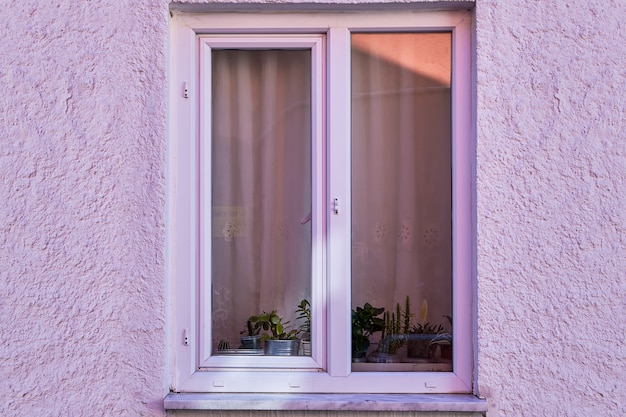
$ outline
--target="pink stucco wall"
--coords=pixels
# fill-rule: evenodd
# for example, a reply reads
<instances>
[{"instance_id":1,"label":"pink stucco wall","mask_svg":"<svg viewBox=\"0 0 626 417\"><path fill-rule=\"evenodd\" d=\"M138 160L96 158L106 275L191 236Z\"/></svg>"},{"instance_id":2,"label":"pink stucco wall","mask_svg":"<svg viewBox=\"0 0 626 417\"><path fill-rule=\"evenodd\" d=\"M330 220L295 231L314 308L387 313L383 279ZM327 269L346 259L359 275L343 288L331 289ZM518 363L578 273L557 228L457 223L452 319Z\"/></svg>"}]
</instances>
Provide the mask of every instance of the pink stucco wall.
<instances>
[{"instance_id":1,"label":"pink stucco wall","mask_svg":"<svg viewBox=\"0 0 626 417\"><path fill-rule=\"evenodd\" d=\"M4 3L0 31L0 243L0 414L9 416L82 415L164 415L161 402L167 390L165 214L168 2L161 0L102 2L29 0ZM490 416L614 416L626 414L625 318L626 296L626 145L624 113L626 91L625 2L621 0L526 1L512 0L476 0L476 252L479 392L490 400Z\"/></svg>"},{"instance_id":2,"label":"pink stucco wall","mask_svg":"<svg viewBox=\"0 0 626 417\"><path fill-rule=\"evenodd\" d=\"M0 255L1 296L0 375L0 415L28 416L69 415L159 415L164 390L165 332L164 226L165 195L166 65L167 5L162 2L3 1L0 28Z\"/></svg>"},{"instance_id":3,"label":"pink stucco wall","mask_svg":"<svg viewBox=\"0 0 626 417\"><path fill-rule=\"evenodd\" d=\"M491 399L492 415L500 416L523 415L611 416L626 415L626 193L626 138L625 134L626 52L623 18L626 14L626 1L477 1L477 233L479 384L481 393Z\"/></svg>"}]
</instances>

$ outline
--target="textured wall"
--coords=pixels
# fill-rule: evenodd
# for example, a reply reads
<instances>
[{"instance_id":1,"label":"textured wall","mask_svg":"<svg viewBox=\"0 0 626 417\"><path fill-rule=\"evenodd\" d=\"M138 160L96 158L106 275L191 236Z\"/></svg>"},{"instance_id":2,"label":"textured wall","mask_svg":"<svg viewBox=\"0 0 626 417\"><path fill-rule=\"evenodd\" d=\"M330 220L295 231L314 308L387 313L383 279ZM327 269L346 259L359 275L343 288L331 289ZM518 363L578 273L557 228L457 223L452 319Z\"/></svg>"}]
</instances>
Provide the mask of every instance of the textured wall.
<instances>
[{"instance_id":1,"label":"textured wall","mask_svg":"<svg viewBox=\"0 0 626 417\"><path fill-rule=\"evenodd\" d=\"M0 280L2 324L0 338L0 415L163 415L161 402L166 390L164 237L166 132L167 1L159 0L89 2L64 0L41 1L3 2L0 51ZM478 381L481 394L490 398L490 416L613 416L626 414L624 319L625 315L626 215L626 146L624 114L626 40L621 19L626 13L624 0L523 1L515 0L476 0L477 133L477 179Z\"/></svg>"},{"instance_id":2,"label":"textured wall","mask_svg":"<svg viewBox=\"0 0 626 417\"><path fill-rule=\"evenodd\" d=\"M0 358L0 414L4 416L142 415L160 412L165 388L165 314L164 243L166 108L166 63L167 5L163 2L94 2L53 0L2 2L3 17L0 26L0 238L1 313Z\"/></svg>"},{"instance_id":3,"label":"textured wall","mask_svg":"<svg viewBox=\"0 0 626 417\"><path fill-rule=\"evenodd\" d=\"M626 14L626 1L605 1L478 1L476 9L477 35L477 216L479 383L481 394L490 398L492 416L614 416L626 414L625 356L626 292L626 138L625 134L626 52L623 18Z\"/></svg>"}]
</instances>

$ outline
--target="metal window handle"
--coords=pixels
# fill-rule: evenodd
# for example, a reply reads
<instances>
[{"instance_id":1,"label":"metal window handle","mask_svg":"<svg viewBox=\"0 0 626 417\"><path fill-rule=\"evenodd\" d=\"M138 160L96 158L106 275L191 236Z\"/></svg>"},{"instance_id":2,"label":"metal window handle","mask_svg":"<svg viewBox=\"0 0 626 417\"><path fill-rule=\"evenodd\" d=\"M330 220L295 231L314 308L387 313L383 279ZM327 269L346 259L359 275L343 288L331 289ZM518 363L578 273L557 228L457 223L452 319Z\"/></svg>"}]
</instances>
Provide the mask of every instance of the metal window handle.
<instances>
[{"instance_id":1,"label":"metal window handle","mask_svg":"<svg viewBox=\"0 0 626 417\"><path fill-rule=\"evenodd\" d=\"M333 201L332 206L332 210L335 215L338 215L339 213L339 202L338 198L334 198Z\"/></svg>"}]
</instances>

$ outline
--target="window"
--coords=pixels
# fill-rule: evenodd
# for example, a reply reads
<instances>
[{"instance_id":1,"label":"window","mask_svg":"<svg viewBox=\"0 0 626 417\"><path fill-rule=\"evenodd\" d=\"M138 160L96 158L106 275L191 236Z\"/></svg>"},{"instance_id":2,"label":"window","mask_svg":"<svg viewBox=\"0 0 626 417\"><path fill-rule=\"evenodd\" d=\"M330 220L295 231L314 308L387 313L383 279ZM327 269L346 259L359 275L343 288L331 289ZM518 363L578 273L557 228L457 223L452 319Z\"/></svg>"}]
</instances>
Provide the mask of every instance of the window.
<instances>
[{"instance_id":1,"label":"window","mask_svg":"<svg viewBox=\"0 0 626 417\"><path fill-rule=\"evenodd\" d=\"M466 393L472 391L472 301L470 15L466 12L407 12L397 13L248 13L178 14L172 18L168 234L170 283L172 288L171 389L182 392ZM270 342L277 335L297 342ZM248 330L265 334L260 342Z\"/></svg>"}]
</instances>

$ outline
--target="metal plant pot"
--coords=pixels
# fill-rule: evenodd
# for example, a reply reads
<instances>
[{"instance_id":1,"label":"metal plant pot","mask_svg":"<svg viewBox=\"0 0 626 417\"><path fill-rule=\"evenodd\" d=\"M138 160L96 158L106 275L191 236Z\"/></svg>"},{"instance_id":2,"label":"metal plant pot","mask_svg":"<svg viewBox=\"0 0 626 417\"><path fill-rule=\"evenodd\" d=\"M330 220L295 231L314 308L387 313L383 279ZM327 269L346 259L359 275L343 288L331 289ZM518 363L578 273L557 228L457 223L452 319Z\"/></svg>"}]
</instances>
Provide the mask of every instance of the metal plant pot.
<instances>
[{"instance_id":1,"label":"metal plant pot","mask_svg":"<svg viewBox=\"0 0 626 417\"><path fill-rule=\"evenodd\" d=\"M307 356L311 356L311 341L309 340L303 340L302 343L302 355Z\"/></svg>"},{"instance_id":2,"label":"metal plant pot","mask_svg":"<svg viewBox=\"0 0 626 417\"><path fill-rule=\"evenodd\" d=\"M259 335L255 335L257 336L241 336L240 339L241 345L241 349L261 349L261 340L260 342L261 336Z\"/></svg>"},{"instance_id":3,"label":"metal plant pot","mask_svg":"<svg viewBox=\"0 0 626 417\"><path fill-rule=\"evenodd\" d=\"M300 339L294 339L292 340L265 340L265 354L273 356L297 356L298 354Z\"/></svg>"}]
</instances>

